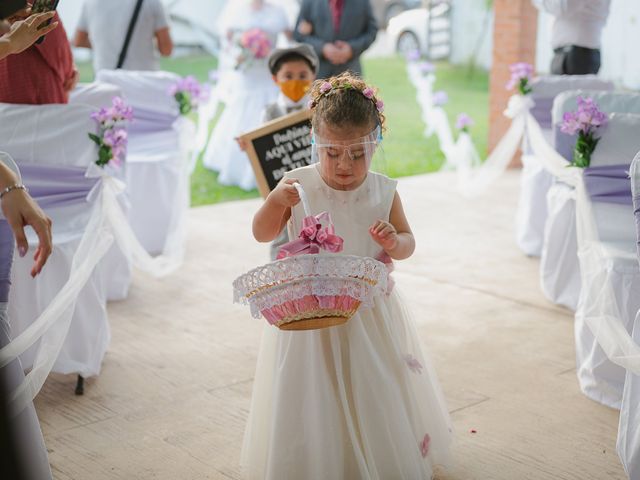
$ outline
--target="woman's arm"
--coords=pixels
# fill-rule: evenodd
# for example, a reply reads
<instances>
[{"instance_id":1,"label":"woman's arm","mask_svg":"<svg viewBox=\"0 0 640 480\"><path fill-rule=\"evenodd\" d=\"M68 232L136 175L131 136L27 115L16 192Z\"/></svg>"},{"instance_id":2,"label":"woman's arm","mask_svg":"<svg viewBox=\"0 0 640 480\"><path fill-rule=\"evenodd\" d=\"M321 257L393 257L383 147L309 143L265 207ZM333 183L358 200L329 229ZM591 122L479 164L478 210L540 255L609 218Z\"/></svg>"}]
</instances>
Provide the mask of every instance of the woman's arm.
<instances>
[{"instance_id":1,"label":"woman's arm","mask_svg":"<svg viewBox=\"0 0 640 480\"><path fill-rule=\"evenodd\" d=\"M396 191L392 204L389 219L389 221L379 220L373 225L369 229L370 234L374 241L379 244L392 259L399 260L405 259L411 256L415 249L415 240L403 209L402 203L398 193Z\"/></svg>"}]
</instances>

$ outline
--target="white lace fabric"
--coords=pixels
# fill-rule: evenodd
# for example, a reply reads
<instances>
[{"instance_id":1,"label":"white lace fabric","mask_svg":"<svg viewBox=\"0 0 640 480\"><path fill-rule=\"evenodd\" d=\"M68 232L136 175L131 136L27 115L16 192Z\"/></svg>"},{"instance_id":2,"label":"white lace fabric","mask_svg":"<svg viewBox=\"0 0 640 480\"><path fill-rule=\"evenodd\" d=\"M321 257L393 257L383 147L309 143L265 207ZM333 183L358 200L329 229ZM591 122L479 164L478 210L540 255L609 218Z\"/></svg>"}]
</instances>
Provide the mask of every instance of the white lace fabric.
<instances>
[{"instance_id":1,"label":"white lace fabric","mask_svg":"<svg viewBox=\"0 0 640 480\"><path fill-rule=\"evenodd\" d=\"M309 295L322 296L347 295L361 302L365 306L371 306L375 296L385 293L387 288L387 270L384 264L372 258L351 255L307 254L282 259L253 269L234 281L234 302L250 305L252 316L260 319L261 311Z\"/></svg>"}]
</instances>

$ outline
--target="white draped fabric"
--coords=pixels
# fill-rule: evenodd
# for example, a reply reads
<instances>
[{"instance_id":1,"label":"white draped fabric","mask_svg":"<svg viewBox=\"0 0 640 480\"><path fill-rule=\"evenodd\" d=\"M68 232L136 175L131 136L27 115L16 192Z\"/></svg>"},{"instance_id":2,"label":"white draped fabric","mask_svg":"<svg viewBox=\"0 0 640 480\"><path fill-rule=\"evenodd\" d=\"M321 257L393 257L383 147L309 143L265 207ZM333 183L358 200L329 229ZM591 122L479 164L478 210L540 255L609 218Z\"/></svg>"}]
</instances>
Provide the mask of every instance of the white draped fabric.
<instances>
[{"instance_id":1,"label":"white draped fabric","mask_svg":"<svg viewBox=\"0 0 640 480\"><path fill-rule=\"evenodd\" d=\"M543 166L536 156L532 154L525 131L525 137L523 143L521 186L516 219L516 240L518 245L524 253L530 256L540 256L542 251L544 229L547 217L547 193L553 182L553 176ZM554 97L565 91L581 89L602 90L609 91L613 89L613 83L602 79L594 75L555 75L535 78L531 83L532 91L530 95L535 105L532 113L540 125L546 140L550 143L552 138L551 111Z\"/></svg>"},{"instance_id":2,"label":"white draped fabric","mask_svg":"<svg viewBox=\"0 0 640 480\"><path fill-rule=\"evenodd\" d=\"M107 300L121 300L127 297L132 278L132 263L116 244L109 251L98 267L100 271L107 289ZM122 97L122 90L115 85L96 82L92 83L80 83L70 94L70 104L76 104L91 105L97 110L101 108L107 108L111 106L113 97ZM125 192L118 197L124 211L128 213L130 203ZM120 180L125 180L126 164L121 168L113 171L113 175Z\"/></svg>"},{"instance_id":3,"label":"white draped fabric","mask_svg":"<svg viewBox=\"0 0 640 480\"><path fill-rule=\"evenodd\" d=\"M579 182L576 191L576 221L578 241L578 256L580 264L581 288L575 318L576 352L579 382L584 393L592 399L614 408L620 408L625 374L624 367L640 373L640 349L630 336L636 314L640 308L640 272L636 252L636 233L634 225L632 208L628 205L594 202L588 196L583 182ZM640 148L640 115L615 113L610 115L608 128L604 132L591 160L591 166L629 164Z\"/></svg>"},{"instance_id":4,"label":"white draped fabric","mask_svg":"<svg viewBox=\"0 0 640 480\"><path fill-rule=\"evenodd\" d=\"M129 220L138 239L150 254L160 254L180 265L183 259L186 230L186 216L190 201L191 150L194 142L195 127L191 121L179 115L177 101L168 93L170 86L181 78L170 72L103 71L98 72L97 81L116 85L121 88L126 102L134 108L134 120L130 130L126 174L127 191L131 206Z\"/></svg>"},{"instance_id":5,"label":"white draped fabric","mask_svg":"<svg viewBox=\"0 0 640 480\"><path fill-rule=\"evenodd\" d=\"M565 183L556 181L549 190L547 197L548 216L546 221L540 267L541 284L544 295L552 302L576 310L580 288L580 274L577 253L577 242L575 232L575 190ZM631 93L580 90L565 92L557 96L554 102L552 119L554 127L554 146L561 154L568 155L575 140L559 132L558 126L561 122L563 114L577 109L577 96L594 98L602 110L609 113L640 113L640 95ZM599 146L594 155L596 164L600 161L598 155L601 150Z\"/></svg>"},{"instance_id":6,"label":"white draped fabric","mask_svg":"<svg viewBox=\"0 0 640 480\"><path fill-rule=\"evenodd\" d=\"M620 414L617 444L617 450L622 463L630 480L640 480L640 373L627 370ZM637 154L631 166L630 173L636 218L637 234L637 241L640 248L640 154ZM640 345L640 310L635 319L632 333L632 337L636 345ZM640 249L639 251L639 262L640 260Z\"/></svg>"},{"instance_id":7,"label":"white draped fabric","mask_svg":"<svg viewBox=\"0 0 640 480\"><path fill-rule=\"evenodd\" d=\"M78 373L84 376L97 375L109 341L109 327L106 314L106 290L101 274L94 269L111 246L114 238L122 251L133 260L134 265L155 276L167 275L179 265L174 258L161 256L152 259L137 240L117 199L125 185L109 175L110 167L103 170L94 165L98 151L86 134L97 129L90 115L95 107L83 105L48 105L42 106L0 105L0 115L3 119L3 127L0 131L0 144L20 163L56 167L86 167L86 177L96 178L96 184L84 203L76 203L45 211L54 221L54 251L45 269L34 281L28 275L33 250L24 258L16 257L13 271L10 310L14 341L0 350L0 366L6 365L21 355L24 367L33 367L23 383L12 395L12 408L17 413L23 410L38 392L50 371L65 373ZM31 234L29 240L32 250L37 244L37 239Z\"/></svg>"},{"instance_id":8,"label":"white draped fabric","mask_svg":"<svg viewBox=\"0 0 640 480\"><path fill-rule=\"evenodd\" d=\"M10 316L13 341L0 351L0 365L6 365L20 355L23 367L33 368L15 394L12 406L19 413L32 400L51 370L62 373L78 373L88 376L98 374L110 336L107 319L105 290L101 278L93 270L111 244L113 237L101 228L97 198L93 196L84 204L74 204L45 212L53 219L54 251L46 267L35 280L28 275L38 238L29 229L28 234L30 250L24 258L15 255L10 302ZM57 105L35 106L0 105L0 115L3 119L3 127L0 131L0 143L18 163L64 166L86 167L96 159L96 146L87 138L87 133L95 130L95 123L89 117L94 108L82 105L66 106Z\"/></svg>"}]
</instances>

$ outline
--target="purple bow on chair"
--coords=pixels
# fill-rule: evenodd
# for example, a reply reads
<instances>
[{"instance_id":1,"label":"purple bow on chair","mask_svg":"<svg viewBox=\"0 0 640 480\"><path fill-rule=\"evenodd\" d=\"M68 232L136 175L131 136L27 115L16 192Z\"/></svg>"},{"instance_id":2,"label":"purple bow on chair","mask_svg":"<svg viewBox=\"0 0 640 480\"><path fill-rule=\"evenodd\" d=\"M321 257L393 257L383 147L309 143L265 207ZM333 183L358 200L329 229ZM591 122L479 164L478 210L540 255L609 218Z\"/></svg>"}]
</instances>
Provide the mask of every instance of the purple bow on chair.
<instances>
[{"instance_id":1,"label":"purple bow on chair","mask_svg":"<svg viewBox=\"0 0 640 480\"><path fill-rule=\"evenodd\" d=\"M319 253L321 248L333 253L341 252L343 245L343 239L335 233L334 227L330 216L326 211L318 215L305 217L302 222L302 229L299 235L299 238L283 245L278 254L277 259L280 259L301 254L315 254ZM327 222L327 226L323 228L322 220Z\"/></svg>"}]
</instances>

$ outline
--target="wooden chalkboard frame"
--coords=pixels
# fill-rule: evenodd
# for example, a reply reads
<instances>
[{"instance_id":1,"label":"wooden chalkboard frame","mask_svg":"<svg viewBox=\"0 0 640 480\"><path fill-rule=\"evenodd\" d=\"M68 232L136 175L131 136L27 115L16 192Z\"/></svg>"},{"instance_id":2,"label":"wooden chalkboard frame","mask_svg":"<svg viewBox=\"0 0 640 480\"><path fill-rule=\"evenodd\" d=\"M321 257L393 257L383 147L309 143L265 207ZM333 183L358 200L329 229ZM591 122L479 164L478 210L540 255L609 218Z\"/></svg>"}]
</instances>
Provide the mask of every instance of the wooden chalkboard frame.
<instances>
[{"instance_id":1,"label":"wooden chalkboard frame","mask_svg":"<svg viewBox=\"0 0 640 480\"><path fill-rule=\"evenodd\" d=\"M253 144L253 140L267 136L273 133L306 120L310 120L312 113L308 108L304 110L286 115L266 123L257 129L240 135L240 139L244 140L246 144L246 153L250 160L256 178L258 189L261 195L266 198L270 192L267 179Z\"/></svg>"}]
</instances>

